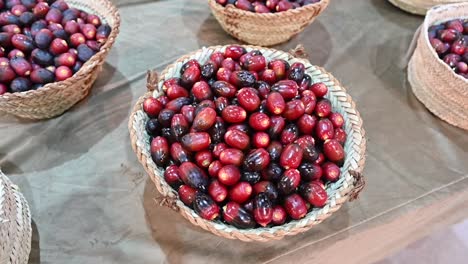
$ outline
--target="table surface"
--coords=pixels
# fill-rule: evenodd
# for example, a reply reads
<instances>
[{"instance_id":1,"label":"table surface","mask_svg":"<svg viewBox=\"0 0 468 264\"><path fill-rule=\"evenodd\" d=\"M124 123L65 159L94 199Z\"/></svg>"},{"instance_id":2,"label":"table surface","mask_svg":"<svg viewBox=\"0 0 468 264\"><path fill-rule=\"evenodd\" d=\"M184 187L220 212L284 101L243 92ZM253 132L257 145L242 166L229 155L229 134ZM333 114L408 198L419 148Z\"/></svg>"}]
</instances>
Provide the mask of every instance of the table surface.
<instances>
[{"instance_id":1,"label":"table surface","mask_svg":"<svg viewBox=\"0 0 468 264\"><path fill-rule=\"evenodd\" d=\"M369 263L387 255L431 231L468 217L468 133L443 122L426 110L413 94L407 80L406 71L401 65L415 31L424 19L404 13L383 0L333 0L323 14L303 32L287 43L277 46L280 50L289 50L301 42L309 53L311 62L324 67L342 82L356 102L363 119L368 139L367 161L365 171L367 185L359 200L348 204L324 222L305 233L274 242L262 243L247 243L220 238L193 226L176 213L155 203L157 191L137 160L130 146L127 122L130 111L137 99L145 93L145 70L154 68L161 71L166 65L182 55L205 46L235 43L222 29L211 14L206 1L173 0L159 1L136 1L114 0L122 15L121 32L94 87L90 96L60 117L40 122L20 120L10 116L0 116L0 167L20 187L31 207L34 230L30 263L224 263L283 263L288 262L309 263Z\"/></svg>"}]
</instances>

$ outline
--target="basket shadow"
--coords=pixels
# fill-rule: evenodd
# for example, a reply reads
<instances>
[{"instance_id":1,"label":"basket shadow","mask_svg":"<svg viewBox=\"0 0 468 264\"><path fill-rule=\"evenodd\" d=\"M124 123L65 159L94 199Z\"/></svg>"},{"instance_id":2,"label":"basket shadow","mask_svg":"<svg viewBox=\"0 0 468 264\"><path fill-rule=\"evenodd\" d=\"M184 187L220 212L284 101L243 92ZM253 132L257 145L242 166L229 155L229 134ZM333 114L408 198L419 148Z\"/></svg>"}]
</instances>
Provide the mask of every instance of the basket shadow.
<instances>
[{"instance_id":1,"label":"basket shadow","mask_svg":"<svg viewBox=\"0 0 468 264\"><path fill-rule=\"evenodd\" d=\"M412 91L411 85L408 80L407 69L405 58L409 44L412 38L411 34L398 33L401 34L382 44L377 46L376 51L376 57L372 59L371 67L375 76L379 79L381 86L390 94L392 99L398 100L398 104L393 106L398 108L407 107L411 110L412 115L406 115L405 118L410 118L423 125L418 128L421 138L430 135L431 131L435 130L442 134L452 142L463 149L466 153L467 149L464 143L464 130L451 125L442 120L427 109L424 104L419 101ZM388 103L389 98L378 97L381 101L380 106ZM425 131L424 126L432 128ZM396 57L395 54L401 54ZM376 102L376 105L380 103Z\"/></svg>"},{"instance_id":2,"label":"basket shadow","mask_svg":"<svg viewBox=\"0 0 468 264\"><path fill-rule=\"evenodd\" d=\"M412 37L411 35L399 33L401 34L397 37L393 38L383 44L378 45L376 49L376 57L371 61L374 75L381 81L382 87L388 91L403 104L409 106L416 113L426 112L423 104L417 100L416 96L412 92L411 86L407 78L407 64L411 55L408 50ZM397 56L393 54L401 54Z\"/></svg>"},{"instance_id":3,"label":"basket shadow","mask_svg":"<svg viewBox=\"0 0 468 264\"><path fill-rule=\"evenodd\" d=\"M12 153L6 158L2 158L0 164L7 167L6 170L22 171L26 172L33 171L41 171L61 165L70 160L75 159L88 152L90 148L126 121L133 99L128 81L118 70L106 63L94 86L92 93L84 100L80 102L61 116L40 122L20 124L24 126L17 135L13 135L5 149L5 153ZM48 162L34 162L36 154L47 152ZM20 160L24 162L21 168L12 165L8 160ZM32 138L34 143L25 145L24 138ZM19 148L14 146L24 146Z\"/></svg>"},{"instance_id":4,"label":"basket shadow","mask_svg":"<svg viewBox=\"0 0 468 264\"><path fill-rule=\"evenodd\" d=\"M303 31L299 33L288 41L284 43L275 46L275 48L286 51L288 51L296 47L297 45L302 44L308 54L307 59L314 65L323 66L327 62L329 57L333 50L333 44L331 40L331 36L326 27L318 20L321 17L319 16L313 23L306 27Z\"/></svg>"},{"instance_id":5,"label":"basket shadow","mask_svg":"<svg viewBox=\"0 0 468 264\"><path fill-rule=\"evenodd\" d=\"M41 263L40 252L40 237L37 226L33 218L31 223L32 229L32 234L31 249L28 263L31 264Z\"/></svg>"},{"instance_id":6,"label":"basket shadow","mask_svg":"<svg viewBox=\"0 0 468 264\"><path fill-rule=\"evenodd\" d=\"M186 7L188 6L186 5L182 12L185 26L192 29L192 32L195 32L197 39L199 47L208 46L225 45L229 44L238 43L242 43L241 41L233 37L223 30L223 29L211 12L211 8L207 7L203 9L198 9L194 10ZM207 15L205 10L208 10L209 14ZM200 20L205 17L207 17L204 20Z\"/></svg>"},{"instance_id":7,"label":"basket shadow","mask_svg":"<svg viewBox=\"0 0 468 264\"><path fill-rule=\"evenodd\" d=\"M410 101L413 94L404 83L407 82L406 65L405 57L408 52L408 48L410 44L412 36L400 34L399 36L391 39L387 39L383 44L378 44L376 48L375 58L369 57L373 73L382 83L384 88L395 94L397 98L403 101Z\"/></svg>"},{"instance_id":8,"label":"basket shadow","mask_svg":"<svg viewBox=\"0 0 468 264\"><path fill-rule=\"evenodd\" d=\"M186 262L187 258L191 258L191 263L255 263L267 261L279 255L294 251L306 244L315 243L331 233L334 233L351 225L347 205L335 213L332 218L304 233L293 236L288 236L280 240L267 242L245 242L219 237L211 233L193 225L176 212L169 208L160 206L156 201L161 196L150 179L147 179L144 189L143 200L143 204L146 220L148 227L151 231L153 239L165 254L165 261L168 263L182 263ZM345 237L349 234L342 232L339 237Z\"/></svg>"},{"instance_id":9,"label":"basket shadow","mask_svg":"<svg viewBox=\"0 0 468 264\"><path fill-rule=\"evenodd\" d=\"M294 48L299 44L303 44L309 56L309 60L316 65L324 65L327 61L332 51L332 42L329 33L323 24L319 20L315 20L312 24L307 27L301 32L287 42L274 46L275 48L286 51ZM205 19L199 28L197 34L198 44L201 46L223 45L235 43L242 43L242 42L234 38L224 31L213 15L211 15Z\"/></svg>"},{"instance_id":10,"label":"basket shadow","mask_svg":"<svg viewBox=\"0 0 468 264\"><path fill-rule=\"evenodd\" d=\"M11 161L6 159L5 160L6 154L4 153L0 153L0 167L3 172L8 175L18 174L22 174L23 172L20 167Z\"/></svg>"}]
</instances>

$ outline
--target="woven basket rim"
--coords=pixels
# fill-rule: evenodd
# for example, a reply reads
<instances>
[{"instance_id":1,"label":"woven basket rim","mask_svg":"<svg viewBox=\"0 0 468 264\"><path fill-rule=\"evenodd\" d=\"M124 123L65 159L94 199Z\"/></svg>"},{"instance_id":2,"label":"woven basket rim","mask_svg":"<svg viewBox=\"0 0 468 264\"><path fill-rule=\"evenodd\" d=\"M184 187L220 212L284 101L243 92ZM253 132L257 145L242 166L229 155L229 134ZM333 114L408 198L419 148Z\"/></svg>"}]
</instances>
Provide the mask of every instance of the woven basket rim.
<instances>
[{"instance_id":1,"label":"woven basket rim","mask_svg":"<svg viewBox=\"0 0 468 264\"><path fill-rule=\"evenodd\" d=\"M235 7L234 5L230 4L223 6L217 3L216 0L208 0L209 4L212 9L224 10L233 14L258 18L267 19L272 19L287 15L296 15L308 11L316 6L327 5L330 0L320 0L320 2L315 3L306 5L301 7L284 11L272 13L258 13L250 11L243 10Z\"/></svg>"},{"instance_id":2,"label":"woven basket rim","mask_svg":"<svg viewBox=\"0 0 468 264\"><path fill-rule=\"evenodd\" d=\"M0 95L0 101L7 101L11 99L22 99L34 97L38 96L40 94L52 91L59 89L67 89L62 85L70 85L76 82L84 76L90 74L95 68L92 64L99 64L101 56L102 55L106 54L107 50L111 48L120 30L120 14L116 6L109 0L94 0L95 2L108 8L108 10L111 15L113 19L113 23L111 32L107 40L97 53L93 55L90 59L83 64L79 71L75 73L69 78L65 80L57 82L49 83L40 88L36 90L27 90L29 91L11 93L9 92Z\"/></svg>"},{"instance_id":3,"label":"woven basket rim","mask_svg":"<svg viewBox=\"0 0 468 264\"><path fill-rule=\"evenodd\" d=\"M441 59L440 59L438 55L432 46L429 40L428 30L430 26L446 22L452 19L456 19L461 17L448 17L431 24L429 24L428 18L432 16L436 12L440 11L445 12L452 8L463 7L468 8L468 2L463 2L459 3L449 4L438 5L433 7L427 11L425 19L424 19L422 32L424 37L424 41L429 48L431 53L437 61L437 63L441 65L447 69L450 73L452 75L468 84L468 80L454 71ZM468 18L468 13L465 17L461 18ZM468 87L464 88L468 89Z\"/></svg>"},{"instance_id":4,"label":"woven basket rim","mask_svg":"<svg viewBox=\"0 0 468 264\"><path fill-rule=\"evenodd\" d=\"M437 116L437 117L451 125L455 126L462 129L468 130L468 128L461 123L454 119L448 116L442 111L438 108L430 106L434 104L433 100L429 100L425 99L425 93L421 91L424 90L417 80L417 78L414 72L416 67L415 66L413 60L410 60L408 67L408 80L412 87L412 90L417 99L433 114Z\"/></svg>"},{"instance_id":5,"label":"woven basket rim","mask_svg":"<svg viewBox=\"0 0 468 264\"><path fill-rule=\"evenodd\" d=\"M246 238L242 239L238 237L224 236L230 238L235 238L247 241L257 240L258 241L266 241L272 239L280 239L287 235L292 235L310 229L314 224L317 219L313 219L310 211L305 218L298 220L293 220L280 226L266 227L260 227L252 229L240 229L224 223L205 220L198 216L195 212L180 201L176 192L162 179L159 184L164 185L170 191L166 194L157 189L162 195L171 198L175 198L174 204L169 206L185 212L179 212L193 224L198 226L200 225L187 217L187 214L196 219L224 234L234 232L240 233L246 236L258 236L258 239ZM274 49L250 45L241 45L246 48L275 51L288 54L292 60L293 58L306 64L306 69L309 65L324 74L327 74L336 87L339 87L341 91L346 93L346 96L356 113L359 123L358 129L353 129L353 136L348 135L347 141L349 140L359 148L359 161L356 165L351 164L349 170L354 170L361 174L364 168L366 146L365 131L362 124L362 119L359 113L355 108L355 105L345 88L330 74L322 68L311 64L308 60L295 57L286 52ZM134 122L138 112L142 111L142 101L157 92L149 91L139 98L132 111L128 124L132 146L140 162L150 175L151 173L145 164L154 161L142 154L140 145L137 143L136 132L134 126ZM329 199L327 203L331 208L328 213L317 214L317 216L326 216L319 219L319 223L337 210L345 203L352 194L355 187L354 181L350 182L343 180L343 184L337 190L345 201L331 206ZM176 64L187 60L205 49L217 50L229 46L229 45L205 47L187 54L181 57L166 67L160 74L161 78L158 82L158 86L162 86L163 78L167 73L169 69L173 68ZM356 143L355 140L358 135L360 136L360 144ZM281 234L277 234L278 231L283 231L288 230ZM300 228L294 225L301 223ZM158 175L158 171L154 171L154 175ZM341 191L342 186L348 186ZM212 231L202 226L201 226L205 230ZM315 210L323 210L323 208L319 208Z\"/></svg>"},{"instance_id":6,"label":"woven basket rim","mask_svg":"<svg viewBox=\"0 0 468 264\"><path fill-rule=\"evenodd\" d=\"M414 15L424 16L426 13L428 9L424 7L422 7L412 4L411 1L399 0L387 0L396 7L404 11Z\"/></svg>"}]
</instances>

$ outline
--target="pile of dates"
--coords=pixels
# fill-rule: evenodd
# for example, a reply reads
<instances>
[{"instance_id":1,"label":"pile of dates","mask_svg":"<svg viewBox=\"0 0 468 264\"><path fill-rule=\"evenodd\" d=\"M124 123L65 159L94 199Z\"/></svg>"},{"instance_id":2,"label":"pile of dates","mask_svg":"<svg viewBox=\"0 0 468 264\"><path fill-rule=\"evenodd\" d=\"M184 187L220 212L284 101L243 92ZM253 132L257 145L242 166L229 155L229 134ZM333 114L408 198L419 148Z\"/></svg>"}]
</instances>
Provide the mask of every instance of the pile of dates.
<instances>
[{"instance_id":1,"label":"pile of dates","mask_svg":"<svg viewBox=\"0 0 468 264\"><path fill-rule=\"evenodd\" d=\"M83 63L90 59L100 48L107 39L111 31L111 27L103 23L97 15L89 14L78 9L69 7L64 0L0 0L0 95L9 92L22 92L39 88L48 83L65 80L70 77L82 67Z\"/></svg>"},{"instance_id":2,"label":"pile of dates","mask_svg":"<svg viewBox=\"0 0 468 264\"><path fill-rule=\"evenodd\" d=\"M465 78L468 78L468 20L456 19L437 25L430 26L428 34L430 42L433 47L441 59L457 73Z\"/></svg>"},{"instance_id":3,"label":"pile of dates","mask_svg":"<svg viewBox=\"0 0 468 264\"><path fill-rule=\"evenodd\" d=\"M164 80L162 87L165 94L157 98L150 97L144 100L143 108L149 118L146 124L146 130L150 136L150 150L153 161L165 171L164 180L177 191L182 202L196 211L202 218L210 220L219 219L238 228L253 228L257 226L280 225L292 219L302 219L313 207L323 207L328 199L324 184L338 180L345 155L343 146L347 135L343 129L344 119L339 113L333 112L331 102L324 97L329 90L324 83L312 83L311 76L305 73L305 65L299 62L291 64L281 59L268 61L259 50L246 51L243 46L227 46L224 52L214 52L205 64L191 59L181 67L180 76Z\"/></svg>"},{"instance_id":4,"label":"pile of dates","mask_svg":"<svg viewBox=\"0 0 468 264\"><path fill-rule=\"evenodd\" d=\"M319 2L321 1L319 0L262 0L216 0L217 3L225 6L231 4L238 8L243 10L248 11L259 13L272 13L286 11L292 9L298 8L303 6Z\"/></svg>"}]
</instances>

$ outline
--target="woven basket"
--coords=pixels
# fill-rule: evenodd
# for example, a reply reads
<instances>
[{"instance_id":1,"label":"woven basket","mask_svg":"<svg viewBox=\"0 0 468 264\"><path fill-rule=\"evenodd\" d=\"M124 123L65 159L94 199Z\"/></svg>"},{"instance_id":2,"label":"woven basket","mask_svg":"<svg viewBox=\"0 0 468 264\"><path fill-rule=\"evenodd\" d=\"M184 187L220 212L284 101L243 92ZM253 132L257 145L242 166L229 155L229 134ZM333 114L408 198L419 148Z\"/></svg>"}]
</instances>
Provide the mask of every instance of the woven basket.
<instances>
[{"instance_id":1,"label":"woven basket","mask_svg":"<svg viewBox=\"0 0 468 264\"><path fill-rule=\"evenodd\" d=\"M435 7L428 12L417 40L417 46L411 59L408 66L408 79L417 98L433 113L445 121L453 125L466 129L468 129L468 80L457 74L445 63L440 59L435 51L430 44L428 36L428 28L432 25L452 19L459 18L468 17L468 3L461 3L457 4L445 5Z\"/></svg>"},{"instance_id":2,"label":"woven basket","mask_svg":"<svg viewBox=\"0 0 468 264\"><path fill-rule=\"evenodd\" d=\"M0 264L27 264L31 247L31 217L28 204L23 196L15 185L0 171Z\"/></svg>"},{"instance_id":3,"label":"woven basket","mask_svg":"<svg viewBox=\"0 0 468 264\"><path fill-rule=\"evenodd\" d=\"M397 7L407 12L414 14L421 15L425 15L428 10L434 6L438 5L464 2L467 0L387 0L391 3Z\"/></svg>"},{"instance_id":4,"label":"woven basket","mask_svg":"<svg viewBox=\"0 0 468 264\"><path fill-rule=\"evenodd\" d=\"M239 9L232 5L227 5L225 8L214 0L209 0L209 5L215 17L225 31L234 37L249 44L264 46L270 46L282 43L287 41L300 32L307 26L312 23L317 16L328 6L329 0L321 0L320 2L304 6L299 8L277 13L256 13Z\"/></svg>"},{"instance_id":5,"label":"woven basket","mask_svg":"<svg viewBox=\"0 0 468 264\"><path fill-rule=\"evenodd\" d=\"M148 118L142 109L142 101L151 96L157 97L162 94L161 89L164 80L174 76L180 76L179 71L182 65L190 59L196 59L203 63L208 60L209 56L216 51L224 51L226 46L215 46L202 49L182 57L173 64L169 65L162 73L158 83L155 73L149 72L147 88L151 90L156 87L154 91L148 92L139 99L132 112L129 121L129 129L132 146L139 160L159 191L165 198L161 202L177 211L193 224L222 237L247 241L267 241L282 238L287 235L292 235L303 232L318 224L340 208L350 197L355 199L364 186L364 180L361 174L365 163L365 156L366 142L361 118L355 107L354 103L346 91L334 77L321 68L311 65L307 60L296 58L285 52L253 46L243 46L249 51L253 49L259 49L267 59L284 59L291 63L298 61L303 62L306 67L306 71L312 78L313 83L323 82L329 87L329 92L326 97L331 100L334 111L341 113L346 121L344 128L348 135L345 150L347 154L342 171L342 176L337 182L328 184L326 187L329 198L326 205L322 208L315 208L303 219L296 221L292 221L283 225L269 228L239 229L221 222L207 221L198 216L195 212L180 201L176 192L164 181L162 168L157 167L151 158L149 147L149 136L144 128Z\"/></svg>"},{"instance_id":6,"label":"woven basket","mask_svg":"<svg viewBox=\"0 0 468 264\"><path fill-rule=\"evenodd\" d=\"M112 27L111 33L107 40L98 53L83 65L81 69L70 78L63 81L48 84L41 88L24 92L14 93L7 93L0 96L0 111L15 115L23 118L34 119L44 119L58 116L70 108L88 95L93 84L102 68L104 61L116 38L119 31L120 21L120 17L117 9L109 0L64 0L71 6L97 15Z\"/></svg>"}]
</instances>

